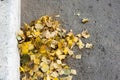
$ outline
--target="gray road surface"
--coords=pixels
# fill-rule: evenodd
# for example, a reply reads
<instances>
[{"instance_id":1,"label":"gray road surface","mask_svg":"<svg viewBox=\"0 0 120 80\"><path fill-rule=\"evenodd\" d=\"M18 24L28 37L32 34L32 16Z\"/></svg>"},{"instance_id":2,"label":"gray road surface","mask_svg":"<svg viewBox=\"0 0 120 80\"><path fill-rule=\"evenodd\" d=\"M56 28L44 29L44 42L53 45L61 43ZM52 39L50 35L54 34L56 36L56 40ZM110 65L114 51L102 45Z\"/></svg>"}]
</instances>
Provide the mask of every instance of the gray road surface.
<instances>
[{"instance_id":1,"label":"gray road surface","mask_svg":"<svg viewBox=\"0 0 120 80\"><path fill-rule=\"evenodd\" d=\"M80 60L75 60L71 59L71 58L67 60L67 62L72 68L76 68L77 70L78 75L74 76L74 79L72 80L120 80L120 0L20 0L22 1L22 5L21 24L23 24L23 22L30 22L31 20L38 19L40 16L45 15L52 15L50 16L57 14L61 15L60 19L59 20L67 30L72 29L73 29L73 32L78 33L85 29L88 29L89 33L90 31L91 37L85 42L92 42L94 45L94 49L90 50L86 50L79 51L76 47L75 52L76 54L82 53L82 59ZM89 18L90 20L91 21L86 24L81 24L81 19L83 18ZM80 17L73 15L77 13L80 13Z\"/></svg>"}]
</instances>

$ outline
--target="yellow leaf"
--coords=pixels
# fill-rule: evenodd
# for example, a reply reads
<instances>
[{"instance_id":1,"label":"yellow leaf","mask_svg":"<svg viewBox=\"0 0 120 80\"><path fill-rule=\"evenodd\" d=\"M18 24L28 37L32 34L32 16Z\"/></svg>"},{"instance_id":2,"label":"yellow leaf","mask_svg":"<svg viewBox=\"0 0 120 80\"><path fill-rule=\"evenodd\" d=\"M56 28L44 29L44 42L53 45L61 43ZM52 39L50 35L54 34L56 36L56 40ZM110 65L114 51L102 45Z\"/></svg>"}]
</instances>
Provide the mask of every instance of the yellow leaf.
<instances>
[{"instance_id":1,"label":"yellow leaf","mask_svg":"<svg viewBox=\"0 0 120 80\"><path fill-rule=\"evenodd\" d=\"M35 72L39 70L39 65L38 64L34 64L34 68L32 70ZM30 70L31 70L31 69L30 68Z\"/></svg>"},{"instance_id":2,"label":"yellow leaf","mask_svg":"<svg viewBox=\"0 0 120 80\"><path fill-rule=\"evenodd\" d=\"M61 42L58 42L58 47L60 50L63 46Z\"/></svg>"},{"instance_id":3,"label":"yellow leaf","mask_svg":"<svg viewBox=\"0 0 120 80\"><path fill-rule=\"evenodd\" d=\"M37 77L39 77L43 76L43 73L41 71L37 71L36 73Z\"/></svg>"},{"instance_id":4,"label":"yellow leaf","mask_svg":"<svg viewBox=\"0 0 120 80\"><path fill-rule=\"evenodd\" d=\"M80 55L76 55L76 59L81 59L81 55L79 54Z\"/></svg>"},{"instance_id":5,"label":"yellow leaf","mask_svg":"<svg viewBox=\"0 0 120 80\"><path fill-rule=\"evenodd\" d=\"M73 32L70 32L66 34L70 37L71 36L73 36Z\"/></svg>"},{"instance_id":6,"label":"yellow leaf","mask_svg":"<svg viewBox=\"0 0 120 80\"><path fill-rule=\"evenodd\" d=\"M35 55L30 55L31 60L34 60L35 59Z\"/></svg>"},{"instance_id":7,"label":"yellow leaf","mask_svg":"<svg viewBox=\"0 0 120 80\"><path fill-rule=\"evenodd\" d=\"M34 59L34 63L36 64L40 64L40 60L38 59Z\"/></svg>"},{"instance_id":8,"label":"yellow leaf","mask_svg":"<svg viewBox=\"0 0 120 80\"><path fill-rule=\"evenodd\" d=\"M59 73L59 75L63 75L64 74L64 70L60 70Z\"/></svg>"},{"instance_id":9,"label":"yellow leaf","mask_svg":"<svg viewBox=\"0 0 120 80\"><path fill-rule=\"evenodd\" d=\"M82 31L81 35L83 36L81 37L88 38L90 37L90 35L86 29L85 31Z\"/></svg>"},{"instance_id":10,"label":"yellow leaf","mask_svg":"<svg viewBox=\"0 0 120 80\"><path fill-rule=\"evenodd\" d=\"M27 66L22 66L24 70L24 72L26 72L30 70L31 69Z\"/></svg>"},{"instance_id":11,"label":"yellow leaf","mask_svg":"<svg viewBox=\"0 0 120 80\"><path fill-rule=\"evenodd\" d=\"M46 62L47 62L47 58L45 57L43 57L42 56L41 61Z\"/></svg>"},{"instance_id":12,"label":"yellow leaf","mask_svg":"<svg viewBox=\"0 0 120 80\"><path fill-rule=\"evenodd\" d=\"M46 47L47 49L46 45L42 45L39 50L41 54L42 53L46 53L47 52Z\"/></svg>"},{"instance_id":13,"label":"yellow leaf","mask_svg":"<svg viewBox=\"0 0 120 80\"><path fill-rule=\"evenodd\" d=\"M54 57L50 56L49 58L50 60L54 60Z\"/></svg>"},{"instance_id":14,"label":"yellow leaf","mask_svg":"<svg viewBox=\"0 0 120 80\"><path fill-rule=\"evenodd\" d=\"M83 18L82 21L83 24L87 23L89 20L87 18Z\"/></svg>"},{"instance_id":15,"label":"yellow leaf","mask_svg":"<svg viewBox=\"0 0 120 80\"><path fill-rule=\"evenodd\" d=\"M35 28L38 30L44 29L42 28L45 27L41 24L35 24Z\"/></svg>"},{"instance_id":16,"label":"yellow leaf","mask_svg":"<svg viewBox=\"0 0 120 80\"><path fill-rule=\"evenodd\" d=\"M73 55L74 54L73 51L69 49L68 52L69 55Z\"/></svg>"},{"instance_id":17,"label":"yellow leaf","mask_svg":"<svg viewBox=\"0 0 120 80\"><path fill-rule=\"evenodd\" d=\"M73 42L77 42L78 40L78 38L77 37L73 37Z\"/></svg>"},{"instance_id":18,"label":"yellow leaf","mask_svg":"<svg viewBox=\"0 0 120 80\"><path fill-rule=\"evenodd\" d=\"M63 51L65 54L68 54L69 48L67 47L65 47Z\"/></svg>"},{"instance_id":19,"label":"yellow leaf","mask_svg":"<svg viewBox=\"0 0 120 80\"><path fill-rule=\"evenodd\" d=\"M61 60L57 60L57 64L62 64Z\"/></svg>"},{"instance_id":20,"label":"yellow leaf","mask_svg":"<svg viewBox=\"0 0 120 80\"><path fill-rule=\"evenodd\" d=\"M26 31L26 35L29 37L31 34L31 32L30 31Z\"/></svg>"},{"instance_id":21,"label":"yellow leaf","mask_svg":"<svg viewBox=\"0 0 120 80\"><path fill-rule=\"evenodd\" d=\"M28 47L29 50L33 50L34 49L34 45L33 44L29 44Z\"/></svg>"},{"instance_id":22,"label":"yellow leaf","mask_svg":"<svg viewBox=\"0 0 120 80\"><path fill-rule=\"evenodd\" d=\"M20 66L20 72L25 72L24 68Z\"/></svg>"},{"instance_id":23,"label":"yellow leaf","mask_svg":"<svg viewBox=\"0 0 120 80\"><path fill-rule=\"evenodd\" d=\"M73 45L73 41L72 40L68 40L68 46L71 48Z\"/></svg>"},{"instance_id":24,"label":"yellow leaf","mask_svg":"<svg viewBox=\"0 0 120 80\"><path fill-rule=\"evenodd\" d=\"M66 55L60 55L57 57L61 60L65 59Z\"/></svg>"},{"instance_id":25,"label":"yellow leaf","mask_svg":"<svg viewBox=\"0 0 120 80\"><path fill-rule=\"evenodd\" d=\"M36 37L40 36L40 32L38 31L34 31L33 35Z\"/></svg>"},{"instance_id":26,"label":"yellow leaf","mask_svg":"<svg viewBox=\"0 0 120 80\"><path fill-rule=\"evenodd\" d=\"M58 73L54 71L51 75L53 77L58 77Z\"/></svg>"},{"instance_id":27,"label":"yellow leaf","mask_svg":"<svg viewBox=\"0 0 120 80\"><path fill-rule=\"evenodd\" d=\"M81 34L79 34L75 35L79 38L81 38Z\"/></svg>"},{"instance_id":28,"label":"yellow leaf","mask_svg":"<svg viewBox=\"0 0 120 80\"><path fill-rule=\"evenodd\" d=\"M41 24L41 21L40 20L36 20L36 24Z\"/></svg>"},{"instance_id":29,"label":"yellow leaf","mask_svg":"<svg viewBox=\"0 0 120 80\"><path fill-rule=\"evenodd\" d=\"M84 44L80 39L79 42L77 44L79 48L80 49L84 48Z\"/></svg>"},{"instance_id":30,"label":"yellow leaf","mask_svg":"<svg viewBox=\"0 0 120 80\"><path fill-rule=\"evenodd\" d=\"M50 80L50 76L48 74L47 76L47 80Z\"/></svg>"},{"instance_id":31,"label":"yellow leaf","mask_svg":"<svg viewBox=\"0 0 120 80\"><path fill-rule=\"evenodd\" d=\"M32 76L34 72L32 71L34 70L30 70L29 73L31 76Z\"/></svg>"},{"instance_id":32,"label":"yellow leaf","mask_svg":"<svg viewBox=\"0 0 120 80\"><path fill-rule=\"evenodd\" d=\"M21 30L19 30L18 33L18 35L21 35L25 33Z\"/></svg>"},{"instance_id":33,"label":"yellow leaf","mask_svg":"<svg viewBox=\"0 0 120 80\"><path fill-rule=\"evenodd\" d=\"M55 68L59 68L59 65L57 63L53 63L53 67Z\"/></svg>"},{"instance_id":34,"label":"yellow leaf","mask_svg":"<svg viewBox=\"0 0 120 80\"><path fill-rule=\"evenodd\" d=\"M93 45L91 43L87 43L86 46L86 48L90 48L89 49L93 48Z\"/></svg>"},{"instance_id":35,"label":"yellow leaf","mask_svg":"<svg viewBox=\"0 0 120 80\"><path fill-rule=\"evenodd\" d=\"M26 80L27 79L25 75L23 78L22 76L22 80Z\"/></svg>"},{"instance_id":36,"label":"yellow leaf","mask_svg":"<svg viewBox=\"0 0 120 80\"><path fill-rule=\"evenodd\" d=\"M62 54L61 50L59 49L57 49L56 54L58 56Z\"/></svg>"},{"instance_id":37,"label":"yellow leaf","mask_svg":"<svg viewBox=\"0 0 120 80\"><path fill-rule=\"evenodd\" d=\"M55 77L57 78L52 79L55 80L59 80L59 78Z\"/></svg>"},{"instance_id":38,"label":"yellow leaf","mask_svg":"<svg viewBox=\"0 0 120 80\"><path fill-rule=\"evenodd\" d=\"M71 74L76 75L77 73L75 69L71 69Z\"/></svg>"},{"instance_id":39,"label":"yellow leaf","mask_svg":"<svg viewBox=\"0 0 120 80\"><path fill-rule=\"evenodd\" d=\"M44 72L47 72L49 69L49 67L47 63L43 62L39 65L41 66L41 70Z\"/></svg>"},{"instance_id":40,"label":"yellow leaf","mask_svg":"<svg viewBox=\"0 0 120 80\"><path fill-rule=\"evenodd\" d=\"M29 48L26 42L24 42L21 46L21 53L23 54L27 54L29 50L27 49Z\"/></svg>"},{"instance_id":41,"label":"yellow leaf","mask_svg":"<svg viewBox=\"0 0 120 80\"><path fill-rule=\"evenodd\" d=\"M24 23L24 29L27 30L31 27L26 23Z\"/></svg>"}]
</instances>

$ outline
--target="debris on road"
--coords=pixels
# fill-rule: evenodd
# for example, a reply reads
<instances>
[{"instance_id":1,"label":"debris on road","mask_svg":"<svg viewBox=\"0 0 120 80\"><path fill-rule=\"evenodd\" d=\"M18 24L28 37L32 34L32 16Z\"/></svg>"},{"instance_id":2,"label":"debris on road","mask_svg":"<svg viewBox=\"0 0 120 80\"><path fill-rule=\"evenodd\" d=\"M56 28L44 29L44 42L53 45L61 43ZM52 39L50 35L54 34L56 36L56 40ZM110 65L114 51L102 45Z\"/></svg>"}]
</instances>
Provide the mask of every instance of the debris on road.
<instances>
[{"instance_id":1,"label":"debris on road","mask_svg":"<svg viewBox=\"0 0 120 80\"><path fill-rule=\"evenodd\" d=\"M18 42L18 46L20 53L20 66L21 80L36 80L40 79L45 80L72 80L72 75L76 75L77 73L75 69L72 69L63 61L66 60L68 56L75 56L76 59L81 59L81 54L75 55L73 50L72 50L75 45L76 45L81 49L86 47L87 48L91 48L92 46L93 45L88 43L85 45L81 39L82 38L86 38L90 37L89 33L86 31L82 31L84 32L75 35L71 29L68 33L65 29L64 29L60 27L60 23L56 20L55 20L48 16L42 16L41 18L30 23L29 25L25 23L24 27L18 33L17 38ZM83 20L84 23L87 22L87 18ZM67 76L62 77L60 76L65 75ZM57 17L59 17L58 15Z\"/></svg>"},{"instance_id":2,"label":"debris on road","mask_svg":"<svg viewBox=\"0 0 120 80\"><path fill-rule=\"evenodd\" d=\"M89 20L90 19L84 18L83 17L82 22L83 24L87 23Z\"/></svg>"}]
</instances>

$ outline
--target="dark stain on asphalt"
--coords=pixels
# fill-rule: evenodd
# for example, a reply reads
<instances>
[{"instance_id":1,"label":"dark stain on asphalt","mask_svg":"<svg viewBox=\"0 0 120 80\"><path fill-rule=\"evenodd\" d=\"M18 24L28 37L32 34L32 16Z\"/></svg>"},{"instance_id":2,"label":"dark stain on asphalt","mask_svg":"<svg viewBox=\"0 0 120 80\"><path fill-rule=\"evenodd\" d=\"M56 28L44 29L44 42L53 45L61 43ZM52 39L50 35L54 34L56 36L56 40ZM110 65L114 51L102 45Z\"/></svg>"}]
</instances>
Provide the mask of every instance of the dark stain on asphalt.
<instances>
[{"instance_id":1,"label":"dark stain on asphalt","mask_svg":"<svg viewBox=\"0 0 120 80\"><path fill-rule=\"evenodd\" d=\"M98 2L99 2L99 0L95 0Z\"/></svg>"},{"instance_id":2,"label":"dark stain on asphalt","mask_svg":"<svg viewBox=\"0 0 120 80\"><path fill-rule=\"evenodd\" d=\"M113 5L110 3L108 3L108 6L111 7Z\"/></svg>"},{"instance_id":3,"label":"dark stain on asphalt","mask_svg":"<svg viewBox=\"0 0 120 80\"><path fill-rule=\"evenodd\" d=\"M90 5L89 8L92 9L93 7L94 6Z\"/></svg>"}]
</instances>

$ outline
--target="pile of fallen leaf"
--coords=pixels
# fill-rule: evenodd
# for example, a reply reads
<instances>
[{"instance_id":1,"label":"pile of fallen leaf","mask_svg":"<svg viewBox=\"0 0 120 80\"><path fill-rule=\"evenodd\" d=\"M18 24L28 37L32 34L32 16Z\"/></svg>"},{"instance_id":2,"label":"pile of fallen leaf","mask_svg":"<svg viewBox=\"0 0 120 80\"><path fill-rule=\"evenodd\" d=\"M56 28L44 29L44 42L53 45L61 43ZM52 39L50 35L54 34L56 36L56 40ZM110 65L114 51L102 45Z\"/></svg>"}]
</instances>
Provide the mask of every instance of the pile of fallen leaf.
<instances>
[{"instance_id":1,"label":"pile of fallen leaf","mask_svg":"<svg viewBox=\"0 0 120 80\"><path fill-rule=\"evenodd\" d=\"M24 27L18 32L17 38L18 42L18 46L20 53L20 66L21 80L72 80L72 76L77 74L76 70L75 69L71 69L64 61L68 56L71 56L71 58L80 59L81 59L81 54L77 55L75 55L73 49L72 51L73 46L77 45L80 48L78 49L87 48L92 48L92 44L90 43L86 43L86 44L82 42L81 38L89 38L90 36L90 35L87 30L83 31L82 33L78 34L75 35L71 30L68 32L64 29L60 27L60 23L56 20L55 20L48 16L44 16L39 19L35 21L32 21L29 25L25 23ZM87 22L86 20L83 22Z\"/></svg>"}]
</instances>

